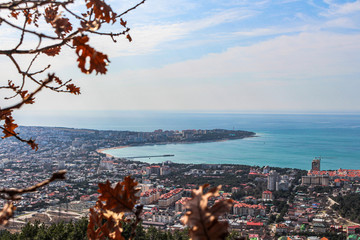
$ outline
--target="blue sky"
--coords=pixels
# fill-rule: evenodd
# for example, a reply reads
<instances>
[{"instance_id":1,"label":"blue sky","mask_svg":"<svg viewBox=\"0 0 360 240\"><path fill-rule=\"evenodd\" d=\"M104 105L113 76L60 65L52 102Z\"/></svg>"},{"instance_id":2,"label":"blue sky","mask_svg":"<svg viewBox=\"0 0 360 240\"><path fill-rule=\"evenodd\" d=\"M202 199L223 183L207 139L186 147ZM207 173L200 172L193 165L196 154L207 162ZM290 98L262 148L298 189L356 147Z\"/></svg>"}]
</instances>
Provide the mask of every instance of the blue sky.
<instances>
[{"instance_id":1,"label":"blue sky","mask_svg":"<svg viewBox=\"0 0 360 240\"><path fill-rule=\"evenodd\" d=\"M75 78L82 89L81 96L70 96L43 92L34 106L28 109L45 110L49 109L70 110L158 110L268 112L360 112L360 1L307 1L285 0L281 1L231 0L226 1L218 0L195 1L185 0L148 0L144 5L129 14L126 18L131 29L132 43L128 43L125 38L115 43L108 39L93 38L92 43L99 50L108 54L111 62L107 76L84 76L74 66L75 59L73 53L65 52L54 62L55 70L62 73L63 78ZM135 1L114 1L108 1L118 13L137 2ZM61 101L61 105L52 105Z\"/></svg>"}]
</instances>

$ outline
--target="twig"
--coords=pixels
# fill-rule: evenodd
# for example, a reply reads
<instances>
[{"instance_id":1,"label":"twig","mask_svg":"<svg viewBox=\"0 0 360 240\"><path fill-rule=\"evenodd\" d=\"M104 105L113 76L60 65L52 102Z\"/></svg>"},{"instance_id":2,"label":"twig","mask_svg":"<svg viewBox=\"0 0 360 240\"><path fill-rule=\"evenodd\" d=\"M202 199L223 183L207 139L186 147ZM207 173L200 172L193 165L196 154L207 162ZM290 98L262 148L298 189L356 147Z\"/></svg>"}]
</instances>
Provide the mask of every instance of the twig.
<instances>
[{"instance_id":1,"label":"twig","mask_svg":"<svg viewBox=\"0 0 360 240\"><path fill-rule=\"evenodd\" d=\"M66 170L61 170L52 174L51 178L45 180L39 183L34 185L27 188L20 189L12 188L7 189L5 188L0 189L0 193L3 194L5 194L9 196L11 200L18 200L17 196L25 193L32 192L33 192L42 187L56 180L64 180L65 178Z\"/></svg>"},{"instance_id":2,"label":"twig","mask_svg":"<svg viewBox=\"0 0 360 240\"><path fill-rule=\"evenodd\" d=\"M134 10L141 5L144 4L146 0L144 0L142 1L133 7L128 9L122 13L116 16L116 18L118 18L124 15L133 10Z\"/></svg>"},{"instance_id":3,"label":"twig","mask_svg":"<svg viewBox=\"0 0 360 240\"><path fill-rule=\"evenodd\" d=\"M6 108L1 109L1 111L6 111L10 110L17 109L21 108L24 104L35 96L38 92L42 90L42 88L46 86L46 85L52 81L55 75L53 74L49 74L47 79L40 85L40 87L33 92L29 94L27 98L22 100L22 101L16 104Z\"/></svg>"}]
</instances>

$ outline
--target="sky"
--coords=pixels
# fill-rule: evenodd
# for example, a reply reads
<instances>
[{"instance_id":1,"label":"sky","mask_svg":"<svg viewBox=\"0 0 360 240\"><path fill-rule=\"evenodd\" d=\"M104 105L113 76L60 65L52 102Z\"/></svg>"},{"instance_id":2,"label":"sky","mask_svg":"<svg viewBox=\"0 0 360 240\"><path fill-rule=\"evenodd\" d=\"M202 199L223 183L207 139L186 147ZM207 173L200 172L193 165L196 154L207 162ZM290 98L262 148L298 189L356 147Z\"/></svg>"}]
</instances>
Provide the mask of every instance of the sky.
<instances>
[{"instance_id":1,"label":"sky","mask_svg":"<svg viewBox=\"0 0 360 240\"><path fill-rule=\"evenodd\" d=\"M322 0L324 1L288 0L269 1L265 0L196 0L147 0L146 3L124 17L131 29L130 33L133 40L130 44L124 37L114 43L108 38L93 37L91 43L98 50L107 53L111 62L106 75L84 75L76 67L76 58L74 52L64 50L60 56L53 59L40 59L39 65L51 62L54 70L63 78L72 78L81 88L82 94L78 96L43 91L37 98L36 105L26 106L26 110L73 110L151 110L196 111L271 112L360 112L360 0L344 1ZM15 79L16 72L6 59L0 58L0 70L6 79ZM116 12L122 12L138 2L130 0L125 1L113 0L108 2ZM3 45L11 44L16 33L0 33Z\"/></svg>"}]
</instances>

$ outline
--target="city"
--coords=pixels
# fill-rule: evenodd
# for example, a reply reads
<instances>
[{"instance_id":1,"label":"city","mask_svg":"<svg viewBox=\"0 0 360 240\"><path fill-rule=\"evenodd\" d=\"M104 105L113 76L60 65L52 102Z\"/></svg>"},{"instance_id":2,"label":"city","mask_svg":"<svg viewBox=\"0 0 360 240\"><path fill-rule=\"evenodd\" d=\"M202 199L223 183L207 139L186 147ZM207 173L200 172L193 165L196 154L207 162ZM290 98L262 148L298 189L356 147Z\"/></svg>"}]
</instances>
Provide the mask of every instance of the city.
<instances>
[{"instance_id":1,"label":"city","mask_svg":"<svg viewBox=\"0 0 360 240\"><path fill-rule=\"evenodd\" d=\"M185 229L180 220L186 209L186 202L190 199L192 190L207 182L212 186L223 185L219 197L210 200L210 205L221 199L234 199L233 209L222 219L229 222L229 231L251 239L271 239L282 236L287 236L291 239L320 239L321 237L345 239L360 232L359 219L352 219L346 216L341 216L337 198L360 192L360 171L340 169L335 171L321 171L321 158L315 158L309 166L309 171L296 169L224 164L175 164L168 160L156 165L137 161L112 157L98 150L101 149L133 144L138 145L145 142L152 144L178 141L189 142L197 135L213 134L212 139L202 135L208 141L217 140L226 136L236 137L232 131L218 130L156 131L149 133L60 128L38 127L20 127L21 133L25 136L33 136L39 144L39 149L36 153L24 144L10 138L2 141L0 151L1 160L0 165L2 187L16 187L20 188L35 184L45 179L55 170L67 169L66 180L54 182L36 192L23 195L24 198L16 203L17 210L15 216L5 228L17 232L28 222L40 221L48 224L79 219L87 216L89 208L93 206L98 196L98 184L109 180L113 183L120 181L126 176L131 175L140 183L141 189L139 204L143 204L142 223L143 228L155 227L159 229L171 231ZM176 136L177 140L169 141L168 135ZM251 137L254 133L246 132Z\"/></svg>"}]
</instances>

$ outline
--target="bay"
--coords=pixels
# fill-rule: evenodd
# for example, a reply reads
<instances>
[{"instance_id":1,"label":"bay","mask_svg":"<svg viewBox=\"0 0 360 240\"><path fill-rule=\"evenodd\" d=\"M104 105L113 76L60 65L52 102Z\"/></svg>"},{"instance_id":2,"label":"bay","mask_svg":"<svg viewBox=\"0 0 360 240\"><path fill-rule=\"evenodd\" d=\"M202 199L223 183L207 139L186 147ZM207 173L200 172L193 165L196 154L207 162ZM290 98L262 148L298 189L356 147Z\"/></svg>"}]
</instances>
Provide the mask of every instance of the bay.
<instances>
[{"instance_id":1,"label":"bay","mask_svg":"<svg viewBox=\"0 0 360 240\"><path fill-rule=\"evenodd\" d=\"M235 114L216 115L194 116L193 125L181 129L193 128L206 129L214 128L237 129L253 131L257 133L257 137L220 142L185 144L173 144L133 147L109 150L105 152L117 157L149 156L171 154L175 157L142 158L137 160L153 163L159 163L168 160L178 163L237 164L297 168L306 170L311 168L311 162L314 157L322 157L321 169L360 169L360 116L356 115L254 115ZM178 130L182 128L169 128ZM191 117L187 119L191 121Z\"/></svg>"},{"instance_id":2,"label":"bay","mask_svg":"<svg viewBox=\"0 0 360 240\"><path fill-rule=\"evenodd\" d=\"M312 158L322 156L321 169L337 169L341 168L360 169L360 114L255 114L233 113L210 113L151 111L98 111L34 112L30 114L22 113L15 118L21 125L42 126L50 126L110 130L153 131L157 129L172 130L197 129L213 129L218 128L253 131L257 133L257 137L244 139L221 142L186 144L175 144L133 147L109 150L105 152L117 157L129 157L133 156L174 154L174 157L163 158L143 158L138 160L154 163L160 163L167 160L180 163L205 163L218 164L222 163L285 167L305 169L310 169Z\"/></svg>"}]
</instances>

